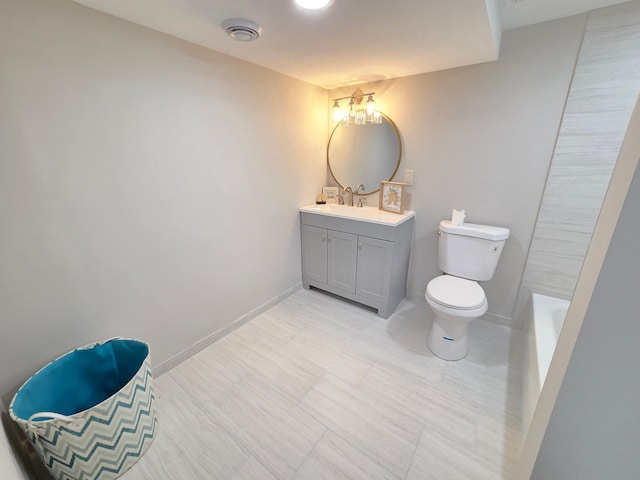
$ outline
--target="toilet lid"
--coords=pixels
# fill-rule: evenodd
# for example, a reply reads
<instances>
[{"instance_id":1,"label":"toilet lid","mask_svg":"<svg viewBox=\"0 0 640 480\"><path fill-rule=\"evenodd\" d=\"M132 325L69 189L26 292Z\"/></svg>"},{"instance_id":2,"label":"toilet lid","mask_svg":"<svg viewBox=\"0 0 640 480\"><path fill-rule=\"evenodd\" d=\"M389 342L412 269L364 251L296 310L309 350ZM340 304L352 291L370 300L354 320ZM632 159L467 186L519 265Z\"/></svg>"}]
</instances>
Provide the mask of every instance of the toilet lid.
<instances>
[{"instance_id":1,"label":"toilet lid","mask_svg":"<svg viewBox=\"0 0 640 480\"><path fill-rule=\"evenodd\" d=\"M486 297L484 292L477 282L449 275L443 275L433 279L428 283L426 293L429 298L438 303L447 307L458 309L474 309L480 307L484 302Z\"/></svg>"}]
</instances>

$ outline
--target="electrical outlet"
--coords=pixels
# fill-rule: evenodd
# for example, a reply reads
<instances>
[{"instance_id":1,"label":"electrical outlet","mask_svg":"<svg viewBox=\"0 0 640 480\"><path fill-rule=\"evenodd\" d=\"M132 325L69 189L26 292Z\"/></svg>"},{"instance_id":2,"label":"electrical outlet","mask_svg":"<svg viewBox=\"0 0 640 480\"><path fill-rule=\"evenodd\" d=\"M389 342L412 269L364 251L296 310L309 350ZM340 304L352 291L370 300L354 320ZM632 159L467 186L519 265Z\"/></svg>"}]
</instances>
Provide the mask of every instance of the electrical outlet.
<instances>
[{"instance_id":1,"label":"electrical outlet","mask_svg":"<svg viewBox=\"0 0 640 480\"><path fill-rule=\"evenodd\" d=\"M414 177L414 170L404 170L403 179L403 183L405 183L408 185L413 185Z\"/></svg>"}]
</instances>

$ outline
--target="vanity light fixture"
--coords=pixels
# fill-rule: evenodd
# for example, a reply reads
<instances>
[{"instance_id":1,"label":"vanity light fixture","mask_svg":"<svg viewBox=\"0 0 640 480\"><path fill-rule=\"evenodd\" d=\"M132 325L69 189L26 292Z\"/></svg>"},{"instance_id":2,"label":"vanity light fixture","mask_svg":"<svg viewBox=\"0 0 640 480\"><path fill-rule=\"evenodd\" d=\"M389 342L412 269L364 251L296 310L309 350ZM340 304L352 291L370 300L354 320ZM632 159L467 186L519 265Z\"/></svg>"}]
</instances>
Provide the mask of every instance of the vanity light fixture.
<instances>
[{"instance_id":1,"label":"vanity light fixture","mask_svg":"<svg viewBox=\"0 0 640 480\"><path fill-rule=\"evenodd\" d=\"M382 124L382 118L380 112L375 109L375 102L373 98L376 92L364 93L358 88L352 95L338 98L332 99L333 105L333 117L336 122L343 122L344 125L364 125L368 123L375 124ZM349 111L345 112L340 108L339 101L349 99ZM365 105L360 107L365 97L368 97Z\"/></svg>"},{"instance_id":2,"label":"vanity light fixture","mask_svg":"<svg viewBox=\"0 0 640 480\"><path fill-rule=\"evenodd\" d=\"M294 0L295 4L304 9L312 10L316 10L326 8L332 4L334 0Z\"/></svg>"}]
</instances>

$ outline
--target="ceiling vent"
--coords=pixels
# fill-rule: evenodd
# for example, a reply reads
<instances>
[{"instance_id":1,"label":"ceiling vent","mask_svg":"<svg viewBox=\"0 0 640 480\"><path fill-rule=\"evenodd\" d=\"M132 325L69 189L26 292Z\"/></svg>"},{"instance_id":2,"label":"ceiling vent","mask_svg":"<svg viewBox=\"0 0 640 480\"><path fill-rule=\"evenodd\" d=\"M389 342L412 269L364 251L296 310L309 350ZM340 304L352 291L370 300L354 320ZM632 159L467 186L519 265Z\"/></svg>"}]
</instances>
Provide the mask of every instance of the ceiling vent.
<instances>
[{"instance_id":1,"label":"ceiling vent","mask_svg":"<svg viewBox=\"0 0 640 480\"><path fill-rule=\"evenodd\" d=\"M229 36L236 40L243 42L249 42L255 40L260 36L262 29L260 25L250 20L244 19L235 18L231 19L228 19L222 22L222 27Z\"/></svg>"}]
</instances>

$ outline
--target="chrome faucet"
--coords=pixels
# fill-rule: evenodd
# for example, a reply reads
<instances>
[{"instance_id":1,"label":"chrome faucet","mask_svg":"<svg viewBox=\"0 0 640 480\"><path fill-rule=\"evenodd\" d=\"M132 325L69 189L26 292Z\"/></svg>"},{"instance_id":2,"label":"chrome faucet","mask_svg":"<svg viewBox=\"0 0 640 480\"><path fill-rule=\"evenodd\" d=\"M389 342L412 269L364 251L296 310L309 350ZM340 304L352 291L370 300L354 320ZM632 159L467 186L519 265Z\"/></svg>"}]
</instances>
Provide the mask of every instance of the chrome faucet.
<instances>
[{"instance_id":1,"label":"chrome faucet","mask_svg":"<svg viewBox=\"0 0 640 480\"><path fill-rule=\"evenodd\" d=\"M345 198L345 204L350 205L348 206L353 206L353 192L351 188L352 187L346 186L348 187L344 187L343 192L343 198L345 194L346 195L347 191L350 194L349 199L349 203L347 204Z\"/></svg>"},{"instance_id":2,"label":"chrome faucet","mask_svg":"<svg viewBox=\"0 0 640 480\"><path fill-rule=\"evenodd\" d=\"M356 190L355 194L358 195L361 188L363 190L363 194L364 192L365 187L363 184L359 184L356 186ZM363 198L360 198L358 202L357 207L363 208ZM365 199L364 199L365 201L367 200Z\"/></svg>"}]
</instances>

